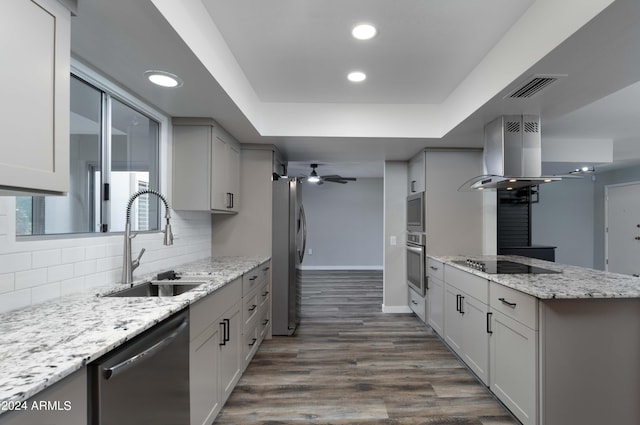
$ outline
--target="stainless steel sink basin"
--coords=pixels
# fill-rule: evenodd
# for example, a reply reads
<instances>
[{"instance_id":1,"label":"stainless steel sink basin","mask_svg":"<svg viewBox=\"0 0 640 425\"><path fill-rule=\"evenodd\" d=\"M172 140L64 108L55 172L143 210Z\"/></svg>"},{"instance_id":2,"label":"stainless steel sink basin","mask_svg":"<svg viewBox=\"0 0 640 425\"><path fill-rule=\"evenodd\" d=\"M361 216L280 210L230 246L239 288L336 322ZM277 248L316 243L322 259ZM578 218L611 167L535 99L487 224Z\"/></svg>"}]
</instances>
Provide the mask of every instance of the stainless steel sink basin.
<instances>
[{"instance_id":1,"label":"stainless steel sink basin","mask_svg":"<svg viewBox=\"0 0 640 425\"><path fill-rule=\"evenodd\" d=\"M201 285L207 282L201 281L182 281L149 281L133 287L124 289L114 293L106 295L108 297L168 297L180 295Z\"/></svg>"}]
</instances>

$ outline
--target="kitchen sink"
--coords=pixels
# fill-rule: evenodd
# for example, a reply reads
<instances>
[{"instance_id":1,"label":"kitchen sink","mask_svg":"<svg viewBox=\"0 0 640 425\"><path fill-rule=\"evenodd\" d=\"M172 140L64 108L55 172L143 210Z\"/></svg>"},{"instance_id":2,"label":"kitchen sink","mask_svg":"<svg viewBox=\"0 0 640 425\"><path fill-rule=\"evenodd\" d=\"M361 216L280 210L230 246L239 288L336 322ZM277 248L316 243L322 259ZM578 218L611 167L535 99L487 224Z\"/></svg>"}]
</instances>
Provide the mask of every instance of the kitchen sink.
<instances>
[{"instance_id":1,"label":"kitchen sink","mask_svg":"<svg viewBox=\"0 0 640 425\"><path fill-rule=\"evenodd\" d=\"M165 281L150 281L106 295L108 297L168 297L180 295L188 291L198 287L207 282L203 281L188 281L182 280L178 282L174 281Z\"/></svg>"}]
</instances>

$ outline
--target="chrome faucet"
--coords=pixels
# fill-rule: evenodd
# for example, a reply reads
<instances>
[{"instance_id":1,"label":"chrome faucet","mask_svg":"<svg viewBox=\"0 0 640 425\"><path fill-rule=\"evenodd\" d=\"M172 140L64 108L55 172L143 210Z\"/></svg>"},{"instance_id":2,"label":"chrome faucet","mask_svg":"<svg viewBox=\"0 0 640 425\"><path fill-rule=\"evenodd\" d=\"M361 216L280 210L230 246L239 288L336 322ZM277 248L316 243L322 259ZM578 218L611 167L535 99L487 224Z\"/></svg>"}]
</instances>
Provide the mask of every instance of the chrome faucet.
<instances>
[{"instance_id":1,"label":"chrome faucet","mask_svg":"<svg viewBox=\"0 0 640 425\"><path fill-rule=\"evenodd\" d=\"M171 229L169 207L167 200L162 194L154 190L146 189L134 193L130 198L127 205L126 214L126 219L124 239L123 267L122 278L122 284L130 284L133 280L133 272L140 264L140 260L146 249L142 248L138 256L135 260L131 260L131 241L137 234L131 235L131 208L134 200L138 197L145 194L151 194L155 195L162 200L165 206L165 213L166 225L163 231L164 235L164 245L167 246L173 245L173 235Z\"/></svg>"}]
</instances>

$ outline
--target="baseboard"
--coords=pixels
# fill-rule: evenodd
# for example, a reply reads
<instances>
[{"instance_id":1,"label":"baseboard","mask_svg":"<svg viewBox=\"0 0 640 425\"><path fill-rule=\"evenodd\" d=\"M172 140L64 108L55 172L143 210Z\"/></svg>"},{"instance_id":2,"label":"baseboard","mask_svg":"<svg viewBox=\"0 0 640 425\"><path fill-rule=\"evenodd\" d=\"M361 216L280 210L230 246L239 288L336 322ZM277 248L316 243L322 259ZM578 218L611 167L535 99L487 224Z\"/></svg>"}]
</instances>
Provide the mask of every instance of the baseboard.
<instances>
[{"instance_id":1,"label":"baseboard","mask_svg":"<svg viewBox=\"0 0 640 425\"><path fill-rule=\"evenodd\" d=\"M395 314L396 313L411 313L413 312L409 306L385 306L383 303L382 308L382 312L385 313Z\"/></svg>"},{"instance_id":2,"label":"baseboard","mask_svg":"<svg viewBox=\"0 0 640 425\"><path fill-rule=\"evenodd\" d=\"M364 270L383 271L383 266L349 266L345 265L345 266L339 265L341 266L300 266L300 270L310 270L308 271L317 270Z\"/></svg>"}]
</instances>

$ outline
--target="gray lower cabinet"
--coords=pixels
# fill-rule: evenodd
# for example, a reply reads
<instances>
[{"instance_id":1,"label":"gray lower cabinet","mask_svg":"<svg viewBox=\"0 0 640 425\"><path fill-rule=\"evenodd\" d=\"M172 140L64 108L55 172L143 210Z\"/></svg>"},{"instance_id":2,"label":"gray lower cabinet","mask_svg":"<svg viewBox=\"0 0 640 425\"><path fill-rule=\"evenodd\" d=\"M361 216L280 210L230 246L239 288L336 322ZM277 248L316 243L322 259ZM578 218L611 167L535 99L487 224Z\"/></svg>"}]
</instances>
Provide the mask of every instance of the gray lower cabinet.
<instances>
[{"instance_id":1,"label":"gray lower cabinet","mask_svg":"<svg viewBox=\"0 0 640 425\"><path fill-rule=\"evenodd\" d=\"M53 424L76 425L87 425L87 377L86 368L83 368L28 400L21 402L17 405L1 406L4 411L13 410L0 415L0 425L49 425Z\"/></svg>"},{"instance_id":2,"label":"gray lower cabinet","mask_svg":"<svg viewBox=\"0 0 640 425\"><path fill-rule=\"evenodd\" d=\"M513 319L497 311L492 311L491 318L491 342L490 389L524 425L532 425L537 423L538 390L537 381L537 343L538 333Z\"/></svg>"},{"instance_id":3,"label":"gray lower cabinet","mask_svg":"<svg viewBox=\"0 0 640 425\"><path fill-rule=\"evenodd\" d=\"M194 304L190 308L190 379L191 425L208 425L212 423L241 376L241 352L242 328L240 307L242 295L242 278L238 279Z\"/></svg>"},{"instance_id":4,"label":"gray lower cabinet","mask_svg":"<svg viewBox=\"0 0 640 425\"><path fill-rule=\"evenodd\" d=\"M588 299L541 299L445 264L444 271L444 341L490 389L523 425L544 425L567 424L596 425L611 423L630 425L640 424L640 361L640 298Z\"/></svg>"},{"instance_id":5,"label":"gray lower cabinet","mask_svg":"<svg viewBox=\"0 0 640 425\"><path fill-rule=\"evenodd\" d=\"M190 373L191 425L211 425L228 398L264 339L270 336L271 303L270 290L270 261L267 261L225 286L190 306Z\"/></svg>"},{"instance_id":6,"label":"gray lower cabinet","mask_svg":"<svg viewBox=\"0 0 640 425\"><path fill-rule=\"evenodd\" d=\"M445 304L444 308L445 316L444 338L447 343L462 359L485 384L489 385L489 336L487 324L489 282L485 279L461 271L446 265L444 272L445 286Z\"/></svg>"}]
</instances>

